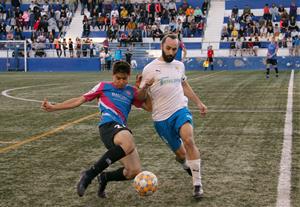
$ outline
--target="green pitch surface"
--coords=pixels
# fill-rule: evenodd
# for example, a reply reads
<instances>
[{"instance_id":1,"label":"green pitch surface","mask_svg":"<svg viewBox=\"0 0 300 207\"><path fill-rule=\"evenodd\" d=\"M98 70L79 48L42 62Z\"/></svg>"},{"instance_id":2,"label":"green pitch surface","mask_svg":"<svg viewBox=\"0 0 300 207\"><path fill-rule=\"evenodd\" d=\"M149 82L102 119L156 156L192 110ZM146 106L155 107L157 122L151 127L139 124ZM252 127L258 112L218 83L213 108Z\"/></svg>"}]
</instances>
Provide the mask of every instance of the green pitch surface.
<instances>
[{"instance_id":1,"label":"green pitch surface","mask_svg":"<svg viewBox=\"0 0 300 207\"><path fill-rule=\"evenodd\" d=\"M277 188L284 131L290 71L281 72L278 79L273 74L269 80L264 79L264 71L222 72L194 72L186 72L190 83L210 110L205 118L201 118L194 105L189 104L194 117L195 141L201 152L202 158L202 173L205 196L201 202L195 202L192 198L192 180L175 160L174 156L160 139L154 130L149 113L134 108L129 117L129 126L133 132L144 169L157 174L160 189L153 195L148 197L140 197L135 193L131 181L123 182L111 182L107 187L108 199L97 199L97 183L95 179L89 187L84 197L78 198L76 191L76 185L80 172L95 162L106 150L100 141L97 125L98 118L96 102L71 110L47 113L40 110L40 101L46 97L54 103L82 94L90 89L100 81L111 81L111 74L107 73L0 73L0 89L6 96L0 95L0 207L38 206L87 206L91 207L104 206L171 206L236 207L247 206L251 207L276 206ZM300 196L300 72L295 70L293 98L293 131L291 179L291 205L299 206ZM121 164L115 163L110 169L117 169ZM132 84L135 75L131 77Z\"/></svg>"}]
</instances>

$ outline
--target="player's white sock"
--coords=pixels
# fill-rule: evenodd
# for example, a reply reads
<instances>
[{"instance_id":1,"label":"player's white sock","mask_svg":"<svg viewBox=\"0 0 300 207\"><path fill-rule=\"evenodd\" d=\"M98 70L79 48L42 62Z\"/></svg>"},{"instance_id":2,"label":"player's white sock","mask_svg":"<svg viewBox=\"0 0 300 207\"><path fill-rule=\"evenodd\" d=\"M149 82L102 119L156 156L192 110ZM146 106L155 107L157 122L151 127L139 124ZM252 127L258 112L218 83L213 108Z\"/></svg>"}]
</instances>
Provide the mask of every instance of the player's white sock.
<instances>
[{"instance_id":1,"label":"player's white sock","mask_svg":"<svg viewBox=\"0 0 300 207\"><path fill-rule=\"evenodd\" d=\"M201 178L201 160L199 159L195 160L187 160L187 163L191 170L192 171L193 183L194 186L201 185L202 187Z\"/></svg>"}]
</instances>

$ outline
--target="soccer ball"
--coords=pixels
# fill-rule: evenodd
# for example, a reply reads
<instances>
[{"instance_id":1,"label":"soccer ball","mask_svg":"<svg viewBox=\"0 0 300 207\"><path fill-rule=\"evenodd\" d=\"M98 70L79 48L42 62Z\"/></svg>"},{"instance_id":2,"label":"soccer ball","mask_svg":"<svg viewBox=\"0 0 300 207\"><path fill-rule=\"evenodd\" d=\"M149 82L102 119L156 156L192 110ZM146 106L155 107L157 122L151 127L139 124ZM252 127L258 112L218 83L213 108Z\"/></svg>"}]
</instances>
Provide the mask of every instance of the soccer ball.
<instances>
[{"instance_id":1,"label":"soccer ball","mask_svg":"<svg viewBox=\"0 0 300 207\"><path fill-rule=\"evenodd\" d=\"M151 195L155 192L157 191L158 184L158 180L156 176L156 175L151 172L147 171L142 171L136 176L134 180L133 185L135 189L140 196L144 196Z\"/></svg>"}]
</instances>

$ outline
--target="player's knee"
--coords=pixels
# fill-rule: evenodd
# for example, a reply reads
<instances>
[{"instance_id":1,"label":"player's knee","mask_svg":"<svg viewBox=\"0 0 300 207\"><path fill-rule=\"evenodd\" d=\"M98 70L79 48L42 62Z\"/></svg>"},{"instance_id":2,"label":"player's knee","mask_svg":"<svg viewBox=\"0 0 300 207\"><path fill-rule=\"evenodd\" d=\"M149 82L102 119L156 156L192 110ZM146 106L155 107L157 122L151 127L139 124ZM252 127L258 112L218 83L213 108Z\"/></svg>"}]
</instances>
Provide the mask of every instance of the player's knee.
<instances>
[{"instance_id":1,"label":"player's knee","mask_svg":"<svg viewBox=\"0 0 300 207\"><path fill-rule=\"evenodd\" d=\"M131 154L134 150L135 149L135 145L132 141L132 143L127 143L123 145L120 146L123 148L123 149L126 155L127 155Z\"/></svg>"},{"instance_id":2,"label":"player's knee","mask_svg":"<svg viewBox=\"0 0 300 207\"><path fill-rule=\"evenodd\" d=\"M184 146L187 150L195 147L195 142L194 144L193 136L189 136L188 138L184 139Z\"/></svg>"}]
</instances>

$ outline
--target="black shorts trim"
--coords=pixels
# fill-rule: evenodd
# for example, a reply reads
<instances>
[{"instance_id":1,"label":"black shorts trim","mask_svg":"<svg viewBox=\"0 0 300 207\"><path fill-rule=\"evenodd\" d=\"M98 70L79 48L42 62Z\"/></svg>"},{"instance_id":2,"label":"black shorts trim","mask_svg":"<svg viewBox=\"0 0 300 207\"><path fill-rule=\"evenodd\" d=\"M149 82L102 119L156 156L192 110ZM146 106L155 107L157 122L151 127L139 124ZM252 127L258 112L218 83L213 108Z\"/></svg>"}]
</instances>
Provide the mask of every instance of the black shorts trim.
<instances>
[{"instance_id":1,"label":"black shorts trim","mask_svg":"<svg viewBox=\"0 0 300 207\"><path fill-rule=\"evenodd\" d=\"M119 132L123 130L127 130L132 134L131 130L125 126L118 123L118 122L112 121L114 122L109 122L104 124L100 126L99 125L99 129L100 137L106 148L109 149L115 146L114 141L114 136Z\"/></svg>"},{"instance_id":2,"label":"black shorts trim","mask_svg":"<svg viewBox=\"0 0 300 207\"><path fill-rule=\"evenodd\" d=\"M267 64L276 65L277 65L277 60L275 59L267 59Z\"/></svg>"}]
</instances>

